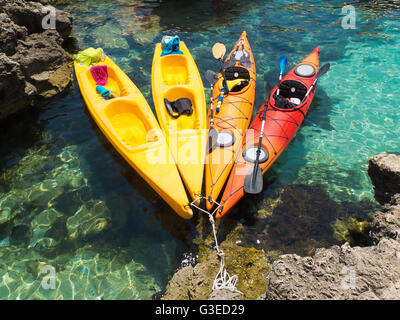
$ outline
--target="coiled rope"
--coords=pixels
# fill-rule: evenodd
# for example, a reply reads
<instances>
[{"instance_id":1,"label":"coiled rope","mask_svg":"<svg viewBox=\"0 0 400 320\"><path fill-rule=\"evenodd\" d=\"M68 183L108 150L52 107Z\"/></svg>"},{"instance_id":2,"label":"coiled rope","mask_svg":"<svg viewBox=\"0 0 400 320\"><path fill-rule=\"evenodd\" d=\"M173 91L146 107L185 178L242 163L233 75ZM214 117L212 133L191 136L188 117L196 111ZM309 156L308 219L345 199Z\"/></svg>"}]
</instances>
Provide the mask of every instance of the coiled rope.
<instances>
[{"instance_id":1,"label":"coiled rope","mask_svg":"<svg viewBox=\"0 0 400 320\"><path fill-rule=\"evenodd\" d=\"M217 208L211 213L195 205L195 202L202 200L207 198L203 196L199 196L198 198L190 203L190 206L197 208L200 211L208 215L210 223L212 227L215 244L216 251L220 261L220 268L217 274L214 279L213 286L213 290L220 290L225 289L242 294L244 294L235 287L239 278L235 275L230 276L225 267L224 253L219 247L216 232L214 215L221 206L218 202L214 201L217 205Z\"/></svg>"}]
</instances>

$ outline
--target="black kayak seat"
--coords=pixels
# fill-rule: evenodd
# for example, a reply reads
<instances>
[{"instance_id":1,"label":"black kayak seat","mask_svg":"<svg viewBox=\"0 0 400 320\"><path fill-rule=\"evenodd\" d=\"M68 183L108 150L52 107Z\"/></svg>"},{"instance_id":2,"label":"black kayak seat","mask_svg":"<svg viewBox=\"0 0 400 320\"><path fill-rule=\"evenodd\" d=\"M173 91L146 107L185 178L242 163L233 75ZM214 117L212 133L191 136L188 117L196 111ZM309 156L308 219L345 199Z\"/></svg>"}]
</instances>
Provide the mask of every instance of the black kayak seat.
<instances>
[{"instance_id":1,"label":"black kayak seat","mask_svg":"<svg viewBox=\"0 0 400 320\"><path fill-rule=\"evenodd\" d=\"M296 98L300 101L302 101L307 92L307 87L302 83L298 81L294 80L285 80L280 85L279 96L277 96L277 92L275 92L273 97L275 100L275 104L277 108L284 109L293 109L297 105L289 101L291 98Z\"/></svg>"},{"instance_id":2,"label":"black kayak seat","mask_svg":"<svg viewBox=\"0 0 400 320\"><path fill-rule=\"evenodd\" d=\"M174 118L178 118L182 115L185 114L189 116L193 113L193 110L191 100L187 98L181 98L174 101L169 101L169 100L165 98L164 101L166 107L169 114Z\"/></svg>"},{"instance_id":3,"label":"black kayak seat","mask_svg":"<svg viewBox=\"0 0 400 320\"><path fill-rule=\"evenodd\" d=\"M238 92L242 90L247 86L249 85L250 78L250 74L248 70L245 68L238 66L233 66L224 69L227 82L228 81L234 81L240 79L243 81L237 83L230 91L233 92Z\"/></svg>"}]
</instances>

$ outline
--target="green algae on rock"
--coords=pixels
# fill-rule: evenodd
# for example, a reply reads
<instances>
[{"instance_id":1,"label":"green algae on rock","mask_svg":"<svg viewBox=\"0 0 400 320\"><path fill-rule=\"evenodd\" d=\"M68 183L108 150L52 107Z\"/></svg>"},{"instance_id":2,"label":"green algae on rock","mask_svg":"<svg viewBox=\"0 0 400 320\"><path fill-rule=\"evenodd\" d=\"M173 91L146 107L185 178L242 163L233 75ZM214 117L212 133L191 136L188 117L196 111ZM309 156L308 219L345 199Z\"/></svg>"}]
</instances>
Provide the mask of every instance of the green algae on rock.
<instances>
[{"instance_id":1,"label":"green algae on rock","mask_svg":"<svg viewBox=\"0 0 400 320\"><path fill-rule=\"evenodd\" d=\"M341 242L348 242L352 246L367 246L372 244L372 240L369 234L371 228L372 220L372 216L370 221L361 220L361 219L357 217L352 216L345 220L339 219L335 222L334 227L334 234L336 239Z\"/></svg>"}]
</instances>

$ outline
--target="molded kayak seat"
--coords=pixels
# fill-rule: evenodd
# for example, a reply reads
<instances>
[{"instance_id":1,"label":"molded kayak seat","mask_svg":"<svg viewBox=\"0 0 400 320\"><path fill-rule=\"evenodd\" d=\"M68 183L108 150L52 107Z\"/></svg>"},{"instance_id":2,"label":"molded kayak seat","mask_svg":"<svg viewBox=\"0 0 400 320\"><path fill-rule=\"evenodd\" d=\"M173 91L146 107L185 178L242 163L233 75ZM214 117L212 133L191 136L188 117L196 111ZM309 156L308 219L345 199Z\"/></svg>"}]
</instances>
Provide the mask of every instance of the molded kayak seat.
<instances>
[{"instance_id":1,"label":"molded kayak seat","mask_svg":"<svg viewBox=\"0 0 400 320\"><path fill-rule=\"evenodd\" d=\"M307 87L299 81L293 80L285 80L280 85L280 93L278 97L276 91L273 97L276 103L276 107L282 109L292 109L301 102L307 92ZM288 100L297 101L299 103L294 103Z\"/></svg>"},{"instance_id":2,"label":"molded kayak seat","mask_svg":"<svg viewBox=\"0 0 400 320\"><path fill-rule=\"evenodd\" d=\"M234 92L238 92L240 91L248 85L250 80L250 75L249 71L245 68L237 66L233 66L225 69L226 80L228 88L229 91Z\"/></svg>"}]
</instances>

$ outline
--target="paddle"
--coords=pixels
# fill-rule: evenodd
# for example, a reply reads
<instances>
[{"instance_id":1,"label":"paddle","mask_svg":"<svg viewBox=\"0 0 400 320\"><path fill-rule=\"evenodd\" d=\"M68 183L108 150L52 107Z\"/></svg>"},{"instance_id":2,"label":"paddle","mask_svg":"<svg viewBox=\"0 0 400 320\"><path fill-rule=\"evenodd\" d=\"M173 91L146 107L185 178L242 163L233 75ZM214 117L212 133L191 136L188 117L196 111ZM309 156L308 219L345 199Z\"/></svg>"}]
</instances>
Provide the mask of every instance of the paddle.
<instances>
[{"instance_id":1,"label":"paddle","mask_svg":"<svg viewBox=\"0 0 400 320\"><path fill-rule=\"evenodd\" d=\"M328 63L321 67L317 73L316 78L313 83L310 87L300 104L302 104L306 99L311 92L319 78L328 72L329 68L330 68L330 64Z\"/></svg>"},{"instance_id":2,"label":"paddle","mask_svg":"<svg viewBox=\"0 0 400 320\"><path fill-rule=\"evenodd\" d=\"M218 136L218 131L212 126L214 126L213 115L213 88L215 84L218 79L218 75L214 72L210 70L207 70L205 74L206 79L210 82L211 97L210 98L210 116L211 114L210 123L210 128L208 134L207 145L207 149L210 153L215 147L217 142Z\"/></svg>"},{"instance_id":3,"label":"paddle","mask_svg":"<svg viewBox=\"0 0 400 320\"><path fill-rule=\"evenodd\" d=\"M215 59L219 60L221 68L221 72L223 77L223 88L221 91L220 95L216 109L217 114L218 113L223 99L223 95L227 93L228 93L228 88L227 88L225 72L223 64L223 58L226 52L226 48L224 44L220 43L215 43L212 49L212 52Z\"/></svg>"},{"instance_id":4,"label":"paddle","mask_svg":"<svg viewBox=\"0 0 400 320\"><path fill-rule=\"evenodd\" d=\"M288 60L286 56L282 56L280 59L280 73L278 87L277 92L277 96L279 95L280 87L280 85L284 71L286 67Z\"/></svg>"},{"instance_id":5,"label":"paddle","mask_svg":"<svg viewBox=\"0 0 400 320\"><path fill-rule=\"evenodd\" d=\"M266 89L266 99L264 102L264 108L263 112L262 121L258 146L256 153L256 159L253 168L253 170L248 173L245 179L244 184L244 192L251 194L257 194L261 192L263 188L263 178L260 166L259 165L259 158L261 153L261 149L264 129L266 117L266 113L268 106L269 101L271 92L270 84L267 82Z\"/></svg>"}]
</instances>

